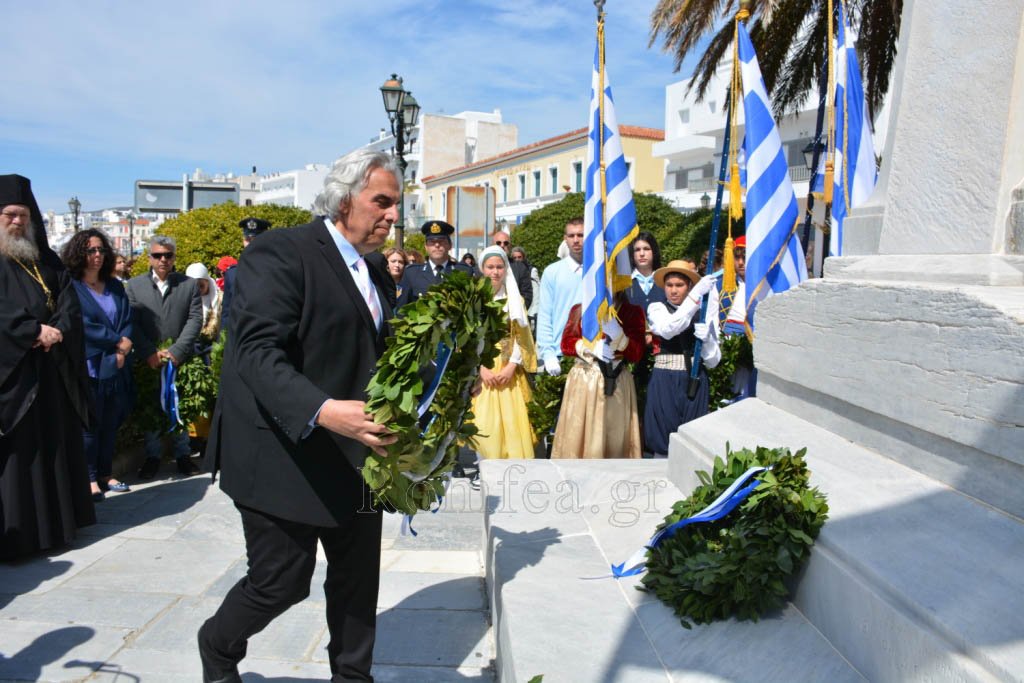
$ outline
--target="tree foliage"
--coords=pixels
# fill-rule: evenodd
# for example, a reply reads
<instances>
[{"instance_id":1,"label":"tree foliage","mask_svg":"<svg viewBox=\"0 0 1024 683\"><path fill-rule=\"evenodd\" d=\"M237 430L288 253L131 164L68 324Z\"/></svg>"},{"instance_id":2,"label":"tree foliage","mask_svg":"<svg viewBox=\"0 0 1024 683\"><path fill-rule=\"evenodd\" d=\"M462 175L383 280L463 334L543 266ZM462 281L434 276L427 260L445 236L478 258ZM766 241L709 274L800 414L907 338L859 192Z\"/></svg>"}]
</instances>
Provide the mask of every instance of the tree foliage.
<instances>
[{"instance_id":1,"label":"tree foliage","mask_svg":"<svg viewBox=\"0 0 1024 683\"><path fill-rule=\"evenodd\" d=\"M222 256L229 255L239 258L242 247L241 230L237 223L249 216L270 221L273 228L293 226L309 222L313 215L305 209L269 204L253 206L240 206L229 202L207 208L194 209L167 220L160 227L157 234L173 237L177 244L177 269L183 271L190 263L199 262L211 269ZM148 259L145 254L136 261L132 271L136 275L145 272L148 267Z\"/></svg>"},{"instance_id":2,"label":"tree foliage","mask_svg":"<svg viewBox=\"0 0 1024 683\"><path fill-rule=\"evenodd\" d=\"M711 224L711 211L699 210L689 214L680 213L661 197L653 194L633 193L639 229L653 232L659 243L663 264L672 259L687 258L699 261L700 255L708 248ZM525 249L531 263L541 271L549 264L557 260L557 250L563 239L564 227L569 220L583 215L584 202L582 193L573 193L557 202L541 207L525 217L522 224L513 230L511 236L512 243ZM721 228L718 241L719 246L723 246L726 238L725 230ZM742 233L742 226L734 229L734 237Z\"/></svg>"},{"instance_id":3,"label":"tree foliage","mask_svg":"<svg viewBox=\"0 0 1024 683\"><path fill-rule=\"evenodd\" d=\"M819 0L752 0L748 29L777 118L799 109L817 84L819 71L826 57L829 3ZM706 45L691 78L690 88L696 88L698 99L703 100L718 65L731 54L734 35L734 18L738 9L738 0L660 0L651 15L650 46L662 39L662 50L673 55L677 73L690 54ZM859 33L858 48L870 114L875 117L888 90L897 45L903 0L850 0L848 6L851 26Z\"/></svg>"}]
</instances>

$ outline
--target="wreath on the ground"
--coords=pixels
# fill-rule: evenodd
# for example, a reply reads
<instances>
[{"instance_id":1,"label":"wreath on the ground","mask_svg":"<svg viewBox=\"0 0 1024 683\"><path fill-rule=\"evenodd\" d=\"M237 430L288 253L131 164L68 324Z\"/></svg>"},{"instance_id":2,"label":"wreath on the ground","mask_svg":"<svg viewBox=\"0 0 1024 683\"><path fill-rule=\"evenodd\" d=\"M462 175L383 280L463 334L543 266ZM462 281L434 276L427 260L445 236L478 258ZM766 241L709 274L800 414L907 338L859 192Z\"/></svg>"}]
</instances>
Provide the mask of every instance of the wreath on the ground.
<instances>
[{"instance_id":1,"label":"wreath on the ground","mask_svg":"<svg viewBox=\"0 0 1024 683\"><path fill-rule=\"evenodd\" d=\"M827 516L828 508L824 494L808 485L809 472L804 459L806 448L794 454L785 448L731 451L727 443L725 461L716 457L712 472L696 472L702 483L686 500L677 502L659 529L692 516L705 508L751 467L770 467L756 476L760 483L739 507L718 521L687 525L648 552L642 590L650 591L675 611L684 626L732 617L756 620L767 611L781 607L790 594L786 581L800 570Z\"/></svg>"},{"instance_id":2,"label":"wreath on the ground","mask_svg":"<svg viewBox=\"0 0 1024 683\"><path fill-rule=\"evenodd\" d=\"M410 515L431 508L444 494L445 482L456 461L460 445L472 446L477 429L471 422L470 395L481 365L491 366L499 352L497 345L509 328L502 301L495 301L489 280L454 271L417 300L401 308L400 317L390 322L394 331L368 385L366 410L378 423L390 426L399 438L387 448L386 457L370 452L361 472L379 503ZM421 375L421 370L434 364L445 368L438 381Z\"/></svg>"}]
</instances>

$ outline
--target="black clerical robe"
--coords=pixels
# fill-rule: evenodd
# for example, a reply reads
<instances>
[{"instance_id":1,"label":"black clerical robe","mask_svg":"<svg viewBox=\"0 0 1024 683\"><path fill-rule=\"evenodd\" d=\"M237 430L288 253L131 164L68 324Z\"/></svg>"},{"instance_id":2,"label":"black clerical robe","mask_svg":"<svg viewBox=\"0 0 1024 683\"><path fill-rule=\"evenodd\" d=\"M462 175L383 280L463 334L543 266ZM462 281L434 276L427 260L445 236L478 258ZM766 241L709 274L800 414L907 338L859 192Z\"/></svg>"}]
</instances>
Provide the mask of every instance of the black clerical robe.
<instances>
[{"instance_id":1,"label":"black clerical robe","mask_svg":"<svg viewBox=\"0 0 1024 683\"><path fill-rule=\"evenodd\" d=\"M96 522L83 450L83 426L87 424L89 411L88 383L84 362L84 341L79 303L67 272L46 262L38 264L39 272L57 304L54 311L48 310L45 293L29 272L13 260L0 255L0 560L20 557L41 549L61 546L74 538L76 528ZM64 340L47 351L32 347L43 323L61 329Z\"/></svg>"}]
</instances>

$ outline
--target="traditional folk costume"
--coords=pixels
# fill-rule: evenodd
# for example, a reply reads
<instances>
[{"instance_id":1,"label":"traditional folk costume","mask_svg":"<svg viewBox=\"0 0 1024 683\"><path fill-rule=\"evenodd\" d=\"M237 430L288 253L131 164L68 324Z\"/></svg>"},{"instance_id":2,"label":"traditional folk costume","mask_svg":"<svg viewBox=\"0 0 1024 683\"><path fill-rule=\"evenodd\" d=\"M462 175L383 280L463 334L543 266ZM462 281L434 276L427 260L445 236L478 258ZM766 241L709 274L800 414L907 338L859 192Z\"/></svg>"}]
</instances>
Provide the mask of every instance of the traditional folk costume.
<instances>
[{"instance_id":1,"label":"traditional folk costume","mask_svg":"<svg viewBox=\"0 0 1024 683\"><path fill-rule=\"evenodd\" d=\"M526 372L536 372L537 365L535 348L530 331L526 308L504 251L499 246L485 248L479 261L481 268L487 259L497 256L502 258L506 265L504 287L495 294L495 300L504 299L509 319L509 332L499 343L500 355L491 371L498 372L511 362L517 365L512 381L502 387L495 388L484 386L472 402L473 422L480 432L476 438L477 450L484 459L514 458L533 458L535 440L526 409L531 397Z\"/></svg>"},{"instance_id":2,"label":"traditional folk costume","mask_svg":"<svg viewBox=\"0 0 1024 683\"><path fill-rule=\"evenodd\" d=\"M716 287L711 287L706 320L708 332L702 342L698 389L693 399L688 398L688 388L695 347L697 315L700 309L700 298L689 294L678 307L667 301L652 303L648 309L648 318L654 338L655 361L649 384L644 417L644 443L653 454L663 456L668 453L669 438L682 424L707 414L710 390L707 369L716 367L721 359L721 352L717 342L718 300ZM654 273L658 284L663 287L665 276L672 273L682 275L691 281L691 288L700 280L699 275L681 261L674 261Z\"/></svg>"},{"instance_id":3,"label":"traditional folk costume","mask_svg":"<svg viewBox=\"0 0 1024 683\"><path fill-rule=\"evenodd\" d=\"M17 204L28 207L34 230L34 241L39 250L39 260L30 262L0 254L0 560L22 557L41 549L60 547L74 539L77 528L96 522L83 449L83 427L89 423L89 389L85 363L81 308L70 277L47 243L41 217L27 178L16 175L0 176L0 207ZM64 339L46 351L35 345L42 323L59 329Z\"/></svg>"},{"instance_id":4,"label":"traditional folk costume","mask_svg":"<svg viewBox=\"0 0 1024 683\"><path fill-rule=\"evenodd\" d=\"M562 354L576 356L575 364L568 374L551 454L551 458L641 458L641 447L634 380L625 362L635 362L641 358L645 345L645 318L643 310L629 303L624 296L620 296L616 304L622 330L606 343L614 352L614 358L607 362L601 358L582 340L581 308L579 304L572 307L562 338Z\"/></svg>"}]
</instances>

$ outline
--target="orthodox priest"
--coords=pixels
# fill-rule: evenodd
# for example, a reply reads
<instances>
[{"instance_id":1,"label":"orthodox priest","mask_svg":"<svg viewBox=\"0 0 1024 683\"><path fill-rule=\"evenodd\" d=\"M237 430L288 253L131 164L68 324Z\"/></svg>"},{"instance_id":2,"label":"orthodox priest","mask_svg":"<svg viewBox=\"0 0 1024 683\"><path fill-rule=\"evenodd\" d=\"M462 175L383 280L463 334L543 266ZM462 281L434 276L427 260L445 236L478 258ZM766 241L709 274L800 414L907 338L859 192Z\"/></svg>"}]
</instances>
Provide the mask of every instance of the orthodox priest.
<instances>
[{"instance_id":1,"label":"orthodox priest","mask_svg":"<svg viewBox=\"0 0 1024 683\"><path fill-rule=\"evenodd\" d=\"M28 179L19 175L1 175L0 180L0 406L0 561L18 558L43 549L59 547L73 540L77 528L96 522L83 450L83 427L88 421L88 382L84 359L84 337L78 299L69 276L55 253L48 247L41 216Z\"/></svg>"}]
</instances>

